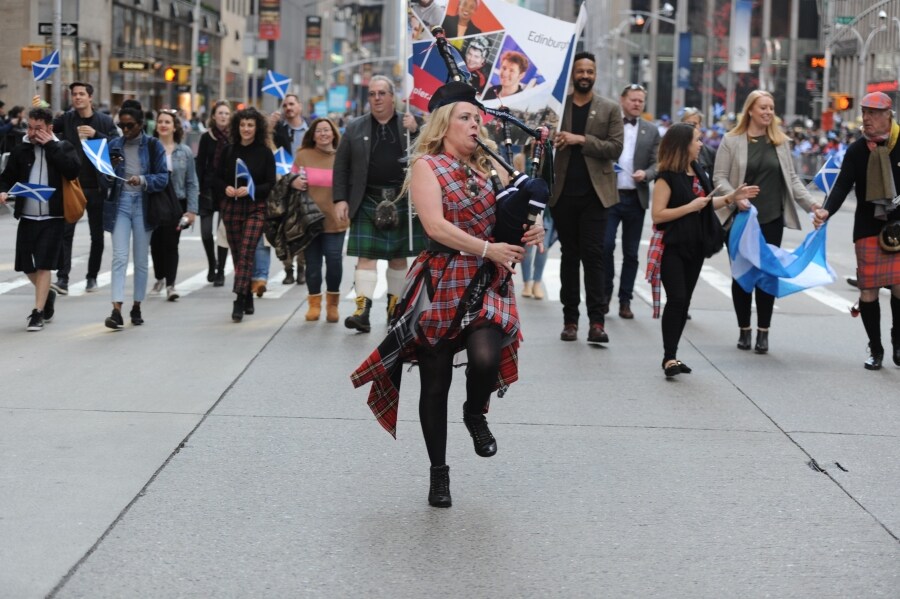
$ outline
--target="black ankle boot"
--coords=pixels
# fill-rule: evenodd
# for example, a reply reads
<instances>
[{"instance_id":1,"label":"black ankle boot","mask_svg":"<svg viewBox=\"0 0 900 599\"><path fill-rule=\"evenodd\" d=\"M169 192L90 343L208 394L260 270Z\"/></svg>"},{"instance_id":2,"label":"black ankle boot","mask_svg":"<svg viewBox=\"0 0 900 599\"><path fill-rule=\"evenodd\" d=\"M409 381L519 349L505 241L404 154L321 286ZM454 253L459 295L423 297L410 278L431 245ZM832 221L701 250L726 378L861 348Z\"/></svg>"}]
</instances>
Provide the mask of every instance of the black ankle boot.
<instances>
[{"instance_id":1,"label":"black ankle boot","mask_svg":"<svg viewBox=\"0 0 900 599\"><path fill-rule=\"evenodd\" d=\"M449 466L445 465L430 468L430 487L428 497L428 501L431 506L444 508L451 507L452 503L449 486Z\"/></svg>"},{"instance_id":2,"label":"black ankle boot","mask_svg":"<svg viewBox=\"0 0 900 599\"><path fill-rule=\"evenodd\" d=\"M757 333L756 344L754 349L756 353L762 354L768 352L768 330L758 330Z\"/></svg>"},{"instance_id":3,"label":"black ankle boot","mask_svg":"<svg viewBox=\"0 0 900 599\"><path fill-rule=\"evenodd\" d=\"M900 366L900 330L893 328L891 330L892 344L893 350L892 355L893 361L896 366Z\"/></svg>"},{"instance_id":4,"label":"black ankle boot","mask_svg":"<svg viewBox=\"0 0 900 599\"><path fill-rule=\"evenodd\" d=\"M484 414L471 414L465 411L465 403L464 405L464 422L473 440L475 453L482 457L490 457L496 454L497 450L497 444L495 439L488 427Z\"/></svg>"},{"instance_id":5,"label":"black ankle boot","mask_svg":"<svg viewBox=\"0 0 900 599\"><path fill-rule=\"evenodd\" d=\"M255 313L254 300L252 293L248 293L244 298L244 305L243 310L244 314L251 315Z\"/></svg>"},{"instance_id":6,"label":"black ankle boot","mask_svg":"<svg viewBox=\"0 0 900 599\"><path fill-rule=\"evenodd\" d=\"M224 275L225 264L228 254L228 248L217 247L217 265L215 277L213 283L215 287L219 287L224 286L225 280L225 273Z\"/></svg>"},{"instance_id":7,"label":"black ankle boot","mask_svg":"<svg viewBox=\"0 0 900 599\"><path fill-rule=\"evenodd\" d=\"M750 329L740 329L740 334L739 339L737 343L737 348L741 350L748 350L751 348L752 330Z\"/></svg>"},{"instance_id":8,"label":"black ankle boot","mask_svg":"<svg viewBox=\"0 0 900 599\"><path fill-rule=\"evenodd\" d=\"M244 306L245 296L241 295L237 295L233 303L232 318L233 322L241 322L243 318L244 312Z\"/></svg>"},{"instance_id":9,"label":"black ankle boot","mask_svg":"<svg viewBox=\"0 0 900 599\"><path fill-rule=\"evenodd\" d=\"M360 332L367 333L371 331L371 326L369 317L372 304L372 300L362 296L357 296L356 301L357 309L353 314L345 319L345 327L351 329L355 329Z\"/></svg>"},{"instance_id":10,"label":"black ankle boot","mask_svg":"<svg viewBox=\"0 0 900 599\"><path fill-rule=\"evenodd\" d=\"M864 368L868 370L880 370L882 366L884 354L883 348L877 349L872 349L870 344L869 353L870 351L870 357L865 361Z\"/></svg>"}]
</instances>

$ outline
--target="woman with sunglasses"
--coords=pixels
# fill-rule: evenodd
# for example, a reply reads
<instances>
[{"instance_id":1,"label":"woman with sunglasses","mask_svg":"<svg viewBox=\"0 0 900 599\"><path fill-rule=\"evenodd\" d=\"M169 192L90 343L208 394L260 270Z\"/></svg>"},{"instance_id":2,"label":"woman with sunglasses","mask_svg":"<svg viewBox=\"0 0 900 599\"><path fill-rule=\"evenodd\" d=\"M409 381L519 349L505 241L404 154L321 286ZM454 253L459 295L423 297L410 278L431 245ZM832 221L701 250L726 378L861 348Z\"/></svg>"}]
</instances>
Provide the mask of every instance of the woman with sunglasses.
<instances>
[{"instance_id":1,"label":"woman with sunglasses","mask_svg":"<svg viewBox=\"0 0 900 599\"><path fill-rule=\"evenodd\" d=\"M220 205L235 268L233 291L237 296L233 304L232 318L233 322L241 322L244 314L254 314L253 296L250 291L251 279L253 275L256 251L262 237L267 197L275 183L276 176L274 155L268 144L269 133L267 120L256 108L250 107L237 111L232 117L230 127L230 145L225 151L218 169L212 176L212 185L216 196L224 198ZM244 166L250 177L239 175Z\"/></svg>"},{"instance_id":2,"label":"woman with sunglasses","mask_svg":"<svg viewBox=\"0 0 900 599\"><path fill-rule=\"evenodd\" d=\"M174 110L164 109L159 112L156 121L156 126L153 136L160 141L165 150L167 165L175 194L181 204L183 216L177 224L161 224L153 232L151 239L151 254L153 259L156 282L152 289L152 293L160 293L165 286L167 301L176 301L179 296L174 287L179 259L178 246L182 229L193 225L198 209L198 184L193 154L189 146L182 143L184 132L181 121Z\"/></svg>"},{"instance_id":3,"label":"woman with sunglasses","mask_svg":"<svg viewBox=\"0 0 900 599\"><path fill-rule=\"evenodd\" d=\"M111 292L113 308L111 315L105 320L105 326L115 330L123 328L124 324L121 309L124 302L126 271L129 260L129 242L133 240L134 260L133 297L134 303L130 312L131 322L135 326L144 324L141 311L141 303L145 297L148 278L148 266L149 240L152 229L146 221L149 193L164 191L169 179L165 150L158 140L145 134L142 129L144 116L140 103L135 100L125 100L118 114L118 125L124 135L110 140L109 149L110 160L118 178L114 179L109 199L104 205L104 229L112 234L113 255L112 259Z\"/></svg>"}]
</instances>

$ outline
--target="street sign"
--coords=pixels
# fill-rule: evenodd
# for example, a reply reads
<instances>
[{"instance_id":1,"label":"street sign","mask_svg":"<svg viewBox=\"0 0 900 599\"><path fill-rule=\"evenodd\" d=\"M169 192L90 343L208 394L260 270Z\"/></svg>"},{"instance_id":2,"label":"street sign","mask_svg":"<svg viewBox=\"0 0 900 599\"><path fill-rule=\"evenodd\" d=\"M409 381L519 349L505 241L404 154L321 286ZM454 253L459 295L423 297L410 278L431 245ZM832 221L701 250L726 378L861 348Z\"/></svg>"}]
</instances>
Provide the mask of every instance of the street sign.
<instances>
[{"instance_id":1,"label":"street sign","mask_svg":"<svg viewBox=\"0 0 900 599\"><path fill-rule=\"evenodd\" d=\"M209 52L209 39L208 35L204 33L199 35L198 40L198 52Z\"/></svg>"},{"instance_id":2,"label":"street sign","mask_svg":"<svg viewBox=\"0 0 900 599\"><path fill-rule=\"evenodd\" d=\"M857 17L853 16L836 16L835 19L835 24L848 25L852 24Z\"/></svg>"},{"instance_id":3,"label":"street sign","mask_svg":"<svg viewBox=\"0 0 900 599\"><path fill-rule=\"evenodd\" d=\"M78 23L61 23L61 32L63 36L78 36ZM53 35L53 22L39 22L38 29L38 35L45 36L49 36Z\"/></svg>"},{"instance_id":4,"label":"street sign","mask_svg":"<svg viewBox=\"0 0 900 599\"><path fill-rule=\"evenodd\" d=\"M110 71L114 72L125 71L149 71L151 67L151 63L147 61L123 59L110 59Z\"/></svg>"}]
</instances>

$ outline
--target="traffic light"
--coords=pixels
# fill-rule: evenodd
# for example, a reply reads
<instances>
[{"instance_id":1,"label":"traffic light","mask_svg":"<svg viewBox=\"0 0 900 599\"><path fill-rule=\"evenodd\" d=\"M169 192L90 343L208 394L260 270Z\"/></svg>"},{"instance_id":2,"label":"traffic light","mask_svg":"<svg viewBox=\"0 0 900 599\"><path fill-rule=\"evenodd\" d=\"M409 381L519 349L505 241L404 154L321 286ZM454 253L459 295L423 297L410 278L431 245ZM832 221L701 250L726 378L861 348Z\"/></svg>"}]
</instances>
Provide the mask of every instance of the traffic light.
<instances>
[{"instance_id":1,"label":"traffic light","mask_svg":"<svg viewBox=\"0 0 900 599\"><path fill-rule=\"evenodd\" d=\"M837 93L832 95L832 107L834 111L846 111L852 109L854 105L854 96L847 94Z\"/></svg>"},{"instance_id":2,"label":"traffic light","mask_svg":"<svg viewBox=\"0 0 900 599\"><path fill-rule=\"evenodd\" d=\"M176 79L178 74L175 68L171 67L167 67L164 72L164 80L167 82L174 82Z\"/></svg>"},{"instance_id":3,"label":"traffic light","mask_svg":"<svg viewBox=\"0 0 900 599\"><path fill-rule=\"evenodd\" d=\"M177 64L166 67L163 74L166 82L172 83L185 84L189 82L191 69L190 65L185 65Z\"/></svg>"}]
</instances>

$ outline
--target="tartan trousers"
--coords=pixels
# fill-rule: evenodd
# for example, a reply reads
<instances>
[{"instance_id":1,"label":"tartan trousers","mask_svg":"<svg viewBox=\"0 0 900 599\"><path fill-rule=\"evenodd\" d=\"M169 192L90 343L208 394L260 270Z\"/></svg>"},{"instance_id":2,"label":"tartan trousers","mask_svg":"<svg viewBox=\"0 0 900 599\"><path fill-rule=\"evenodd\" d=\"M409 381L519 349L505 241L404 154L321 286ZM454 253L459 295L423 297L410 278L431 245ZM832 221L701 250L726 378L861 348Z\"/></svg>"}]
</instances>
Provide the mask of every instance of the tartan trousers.
<instances>
[{"instance_id":1,"label":"tartan trousers","mask_svg":"<svg viewBox=\"0 0 900 599\"><path fill-rule=\"evenodd\" d=\"M262 200L254 201L246 198L226 198L221 202L221 213L225 227L228 243L232 251L232 257L235 269L233 292L239 295L245 295L250 293L250 284L254 266L255 251L263 232L266 202Z\"/></svg>"}]
</instances>

